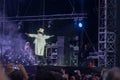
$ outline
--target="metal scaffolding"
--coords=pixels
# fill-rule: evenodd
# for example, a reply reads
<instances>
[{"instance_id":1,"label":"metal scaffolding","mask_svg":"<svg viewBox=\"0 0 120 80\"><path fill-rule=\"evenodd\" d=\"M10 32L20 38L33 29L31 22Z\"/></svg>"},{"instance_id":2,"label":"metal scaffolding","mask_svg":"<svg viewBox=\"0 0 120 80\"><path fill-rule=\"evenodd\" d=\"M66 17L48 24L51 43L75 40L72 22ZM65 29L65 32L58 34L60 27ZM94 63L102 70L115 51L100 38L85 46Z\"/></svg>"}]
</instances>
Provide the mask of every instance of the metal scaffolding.
<instances>
[{"instance_id":1,"label":"metal scaffolding","mask_svg":"<svg viewBox=\"0 0 120 80\"><path fill-rule=\"evenodd\" d=\"M10 17L0 17L0 18L1 21L0 22L4 22L2 21L4 20L2 19L5 19L4 23L5 22L9 22L10 20L10 22L21 21L39 21L52 20L63 20L76 19L83 19L87 18L87 14L85 13L80 13L76 14L58 14L50 15L46 15L32 16L24 16Z\"/></svg>"},{"instance_id":2,"label":"metal scaffolding","mask_svg":"<svg viewBox=\"0 0 120 80\"><path fill-rule=\"evenodd\" d=\"M116 0L99 0L99 5L98 9L99 8L98 23L98 51L99 55L98 64L99 67L111 67L115 66L115 51L116 53L115 48L115 40L116 40L115 36L116 36L114 31L116 26L116 5L115 7L116 3Z\"/></svg>"}]
</instances>

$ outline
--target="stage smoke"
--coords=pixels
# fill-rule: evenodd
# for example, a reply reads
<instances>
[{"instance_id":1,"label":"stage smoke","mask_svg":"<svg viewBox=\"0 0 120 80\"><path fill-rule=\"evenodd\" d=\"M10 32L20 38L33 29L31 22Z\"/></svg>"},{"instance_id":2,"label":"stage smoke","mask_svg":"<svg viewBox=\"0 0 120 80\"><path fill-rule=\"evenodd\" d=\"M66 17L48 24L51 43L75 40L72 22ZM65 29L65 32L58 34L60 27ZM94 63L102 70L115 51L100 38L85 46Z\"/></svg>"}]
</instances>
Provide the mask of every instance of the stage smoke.
<instances>
[{"instance_id":1,"label":"stage smoke","mask_svg":"<svg viewBox=\"0 0 120 80\"><path fill-rule=\"evenodd\" d=\"M33 64L34 61L33 52L29 54L30 53L26 53L24 50L24 47L26 42L22 37L22 32L21 34L18 30L18 24L16 23L14 23L8 20L4 20L9 22L4 22L4 23L2 22L0 24L0 53L2 57L1 60L8 63L9 62L11 62L25 64L30 65L28 64ZM1 18L0 21L2 21L2 20Z\"/></svg>"}]
</instances>

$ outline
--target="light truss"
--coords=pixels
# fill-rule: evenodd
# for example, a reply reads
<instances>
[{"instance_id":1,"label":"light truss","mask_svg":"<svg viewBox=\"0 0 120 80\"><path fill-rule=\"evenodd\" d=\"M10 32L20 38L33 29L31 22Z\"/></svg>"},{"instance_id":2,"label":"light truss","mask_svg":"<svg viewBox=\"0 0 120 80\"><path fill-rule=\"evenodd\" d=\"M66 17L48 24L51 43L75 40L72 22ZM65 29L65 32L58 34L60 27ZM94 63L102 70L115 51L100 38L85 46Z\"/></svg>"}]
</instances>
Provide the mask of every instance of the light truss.
<instances>
[{"instance_id":1,"label":"light truss","mask_svg":"<svg viewBox=\"0 0 120 80\"><path fill-rule=\"evenodd\" d=\"M99 0L99 11L98 26L99 26L98 29L98 48L99 58L98 63L99 67L111 67L115 66L115 51L116 53L115 48L116 35L114 31L115 31L116 23L116 5L115 7L116 3L116 0Z\"/></svg>"},{"instance_id":2,"label":"light truss","mask_svg":"<svg viewBox=\"0 0 120 80\"><path fill-rule=\"evenodd\" d=\"M61 20L74 19L76 18L81 19L87 18L87 14L85 13L81 13L77 14L58 14L50 15L46 15L32 16L20 16L16 17L18 16L14 17L0 17L0 21L1 20L0 22L5 22L14 21L37 21L50 20Z\"/></svg>"}]
</instances>

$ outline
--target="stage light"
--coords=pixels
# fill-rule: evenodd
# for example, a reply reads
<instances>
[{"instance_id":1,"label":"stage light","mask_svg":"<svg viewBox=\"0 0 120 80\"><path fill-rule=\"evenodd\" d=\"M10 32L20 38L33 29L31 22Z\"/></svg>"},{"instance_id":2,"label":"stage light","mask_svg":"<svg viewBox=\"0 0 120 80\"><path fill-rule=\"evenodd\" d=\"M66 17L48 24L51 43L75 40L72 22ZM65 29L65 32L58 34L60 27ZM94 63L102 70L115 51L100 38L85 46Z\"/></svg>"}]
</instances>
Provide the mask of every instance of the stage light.
<instances>
[{"instance_id":1,"label":"stage light","mask_svg":"<svg viewBox=\"0 0 120 80\"><path fill-rule=\"evenodd\" d=\"M79 18L74 18L74 25L79 28L82 28L83 26L83 19Z\"/></svg>"},{"instance_id":2,"label":"stage light","mask_svg":"<svg viewBox=\"0 0 120 80\"><path fill-rule=\"evenodd\" d=\"M80 21L78 24L78 27L82 28L83 26L83 25Z\"/></svg>"}]
</instances>

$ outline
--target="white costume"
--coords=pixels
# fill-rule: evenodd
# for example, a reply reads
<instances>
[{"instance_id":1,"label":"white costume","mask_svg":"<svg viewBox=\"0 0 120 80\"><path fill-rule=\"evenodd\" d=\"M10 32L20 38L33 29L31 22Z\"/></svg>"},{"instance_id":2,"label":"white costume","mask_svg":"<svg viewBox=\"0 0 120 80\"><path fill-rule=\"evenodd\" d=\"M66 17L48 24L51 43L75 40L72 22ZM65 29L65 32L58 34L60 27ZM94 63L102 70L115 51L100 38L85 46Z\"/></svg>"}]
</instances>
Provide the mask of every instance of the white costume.
<instances>
[{"instance_id":1,"label":"white costume","mask_svg":"<svg viewBox=\"0 0 120 80\"><path fill-rule=\"evenodd\" d=\"M44 50L46 43L46 39L50 38L51 36L44 35L42 34L44 31L45 30L41 28L37 31L41 33L35 34L28 34L29 37L34 37L35 38L34 42L35 46L35 54L39 56L43 56L44 54Z\"/></svg>"}]
</instances>

